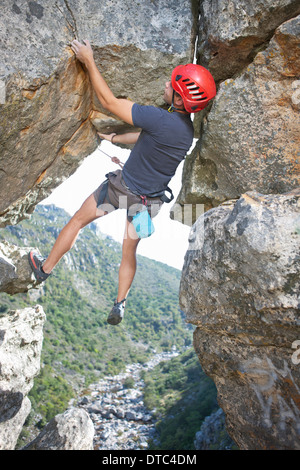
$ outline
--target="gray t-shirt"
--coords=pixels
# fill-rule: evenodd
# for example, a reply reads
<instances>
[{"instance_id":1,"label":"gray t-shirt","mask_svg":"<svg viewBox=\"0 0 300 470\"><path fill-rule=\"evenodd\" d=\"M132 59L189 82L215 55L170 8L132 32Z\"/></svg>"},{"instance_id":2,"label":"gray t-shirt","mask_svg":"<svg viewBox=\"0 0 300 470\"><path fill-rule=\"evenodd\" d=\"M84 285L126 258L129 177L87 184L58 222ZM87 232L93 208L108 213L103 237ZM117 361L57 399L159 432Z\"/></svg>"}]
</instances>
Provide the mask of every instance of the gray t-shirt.
<instances>
[{"instance_id":1,"label":"gray t-shirt","mask_svg":"<svg viewBox=\"0 0 300 470\"><path fill-rule=\"evenodd\" d=\"M132 117L134 126L142 128L141 134L123 168L123 177L126 184L132 191L147 195L160 191L165 190L170 180L174 175L179 164L184 158L192 144L194 132L193 125L189 115L176 112L171 113L166 110L152 106L139 105L135 103L132 108Z\"/></svg>"}]
</instances>

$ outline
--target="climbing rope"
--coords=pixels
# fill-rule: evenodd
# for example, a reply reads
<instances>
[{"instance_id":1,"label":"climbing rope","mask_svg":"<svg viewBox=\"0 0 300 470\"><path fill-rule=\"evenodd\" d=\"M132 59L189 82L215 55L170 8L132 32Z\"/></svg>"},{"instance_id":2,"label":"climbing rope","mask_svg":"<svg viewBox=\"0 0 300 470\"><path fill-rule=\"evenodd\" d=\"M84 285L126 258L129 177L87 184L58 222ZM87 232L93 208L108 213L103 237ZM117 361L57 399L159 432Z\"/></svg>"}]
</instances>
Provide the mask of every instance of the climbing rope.
<instances>
[{"instance_id":1,"label":"climbing rope","mask_svg":"<svg viewBox=\"0 0 300 470\"><path fill-rule=\"evenodd\" d=\"M113 162L117 164L122 168L123 168L124 164L125 163L123 163L116 157L112 157L101 149L99 145L97 149L112 160Z\"/></svg>"}]
</instances>

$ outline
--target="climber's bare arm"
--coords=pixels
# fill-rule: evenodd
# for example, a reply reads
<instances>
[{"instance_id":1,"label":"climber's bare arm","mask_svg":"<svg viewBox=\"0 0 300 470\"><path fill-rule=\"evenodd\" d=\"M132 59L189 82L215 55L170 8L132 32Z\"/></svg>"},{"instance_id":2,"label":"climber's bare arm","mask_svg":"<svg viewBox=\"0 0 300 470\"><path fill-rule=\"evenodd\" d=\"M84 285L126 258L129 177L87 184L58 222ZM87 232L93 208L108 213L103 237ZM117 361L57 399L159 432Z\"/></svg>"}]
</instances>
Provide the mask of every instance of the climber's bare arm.
<instances>
[{"instance_id":1,"label":"climber's bare arm","mask_svg":"<svg viewBox=\"0 0 300 470\"><path fill-rule=\"evenodd\" d=\"M76 58L85 65L90 77L92 85L99 100L102 106L107 110L129 124L133 125L132 116L132 107L134 103L128 100L116 98L106 83L98 69L95 63L91 46L88 40L85 40L83 44L76 40L71 42L71 47L76 56Z\"/></svg>"},{"instance_id":2,"label":"climber's bare arm","mask_svg":"<svg viewBox=\"0 0 300 470\"><path fill-rule=\"evenodd\" d=\"M126 145L135 144L140 136L140 132L136 132L121 134L112 133L110 134L103 134L98 132L98 134L102 140L103 139L110 141L111 143L113 138L113 144L128 144Z\"/></svg>"}]
</instances>

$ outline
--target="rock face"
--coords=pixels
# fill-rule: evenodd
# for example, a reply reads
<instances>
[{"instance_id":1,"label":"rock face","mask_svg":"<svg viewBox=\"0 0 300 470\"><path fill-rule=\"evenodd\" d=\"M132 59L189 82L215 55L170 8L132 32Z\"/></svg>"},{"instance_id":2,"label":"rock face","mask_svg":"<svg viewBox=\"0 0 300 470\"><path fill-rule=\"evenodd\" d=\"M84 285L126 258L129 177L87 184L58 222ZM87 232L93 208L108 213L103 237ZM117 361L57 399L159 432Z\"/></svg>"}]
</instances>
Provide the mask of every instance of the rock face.
<instances>
[{"instance_id":1,"label":"rock face","mask_svg":"<svg viewBox=\"0 0 300 470\"><path fill-rule=\"evenodd\" d=\"M202 366L215 382L218 389L219 403L225 412L228 431L241 449L299 449L300 414L299 405L299 368L295 349L299 340L299 196L300 178L299 155L299 109L300 73L299 48L300 4L292 0L213 2L204 0L201 4L197 56L198 62L209 68L218 84L218 93L210 109L195 118L196 134L199 138L194 150L187 158L185 163L182 188L177 200L177 205L192 204L204 205L205 214L192 221L190 246L185 261L181 284L181 305L189 322L197 325L194 336L194 344Z\"/></svg>"},{"instance_id":2,"label":"rock face","mask_svg":"<svg viewBox=\"0 0 300 470\"><path fill-rule=\"evenodd\" d=\"M24 448L24 450L93 450L94 427L92 422L85 410L75 408L71 408L62 414L55 416L47 425L34 441Z\"/></svg>"},{"instance_id":3,"label":"rock face","mask_svg":"<svg viewBox=\"0 0 300 470\"><path fill-rule=\"evenodd\" d=\"M161 3L148 0L143 2L114 0L100 2L81 0L53 0L41 3L34 1L24 2L4 0L1 5L0 29L2 33L1 48L0 83L1 92L0 107L0 226L16 223L33 210L36 204L47 196L58 184L75 171L84 157L92 153L98 143L94 123L99 130L107 131L124 126L106 114L93 94L87 75L74 56L69 46L73 39L90 39L97 63L116 96L125 96L132 100L148 104L161 104L165 80L169 79L171 70L179 63L191 60L193 53L193 31L194 13L189 1Z\"/></svg>"},{"instance_id":4,"label":"rock face","mask_svg":"<svg viewBox=\"0 0 300 470\"><path fill-rule=\"evenodd\" d=\"M243 193L250 190L256 190L265 194L286 192L300 185L299 137L300 117L300 83L298 79L300 72L299 43L300 16L279 25L270 40L264 44L264 49L256 54L251 62L247 59L247 65L242 69L243 61L239 62L239 55L228 39L223 39L223 44L219 43L220 53L215 52L216 56L209 61L209 65L216 64L216 78L222 69L224 73L223 61L231 51L233 59L227 63L232 65L235 57L240 64L239 73L232 78L232 72L228 71L225 81L220 83L217 96L209 113L198 130L200 138L193 152L187 159L184 173L182 189L177 200L177 204L192 203L204 204L207 210L229 199L238 198ZM253 29L249 27L247 37L237 37L234 44L244 43L248 46L254 38L250 34ZM213 29L206 32L210 39L216 33ZM254 17L245 16L249 23L256 21ZM224 48L227 50L225 58L221 59ZM286 8L282 4L281 19ZM230 2L230 5L236 5L245 2ZM234 36L238 36L238 27L234 32ZM289 2L279 2L285 5ZM227 28L233 33L232 28Z\"/></svg>"},{"instance_id":5,"label":"rock face","mask_svg":"<svg viewBox=\"0 0 300 470\"><path fill-rule=\"evenodd\" d=\"M31 406L27 395L33 385L33 379L39 373L40 367L40 360L43 338L43 327L45 320L45 314L41 306L37 306L34 308L27 308L23 310L10 311L4 315L0 315L0 450L13 450L23 426L24 422L30 411Z\"/></svg>"},{"instance_id":6,"label":"rock face","mask_svg":"<svg viewBox=\"0 0 300 470\"><path fill-rule=\"evenodd\" d=\"M225 417L224 413L222 409L218 409L215 413L205 418L201 427L200 431L197 432L195 436L194 445L196 450L231 450L233 446L232 442L228 436L224 436L225 421Z\"/></svg>"},{"instance_id":7,"label":"rock face","mask_svg":"<svg viewBox=\"0 0 300 470\"><path fill-rule=\"evenodd\" d=\"M300 236L300 190L282 195L262 195L256 192L247 192L234 204L212 209L199 218L192 228L190 246L185 259L180 292L181 306L187 316L187 321L197 326L194 335L194 345L204 370L216 382L219 403L225 412L228 432L241 449L300 449L299 433L300 417L299 401L300 397L300 370L294 355L296 343L300 336L299 314L300 308L299 244Z\"/></svg>"},{"instance_id":8,"label":"rock face","mask_svg":"<svg viewBox=\"0 0 300 470\"><path fill-rule=\"evenodd\" d=\"M295 0L234 0L230 2L203 0L200 4L200 20L198 38L198 56L204 66L208 67L214 77L218 81L227 79L238 73L250 63L258 51L265 46L272 36L276 28L284 22L300 13L299 1Z\"/></svg>"}]
</instances>

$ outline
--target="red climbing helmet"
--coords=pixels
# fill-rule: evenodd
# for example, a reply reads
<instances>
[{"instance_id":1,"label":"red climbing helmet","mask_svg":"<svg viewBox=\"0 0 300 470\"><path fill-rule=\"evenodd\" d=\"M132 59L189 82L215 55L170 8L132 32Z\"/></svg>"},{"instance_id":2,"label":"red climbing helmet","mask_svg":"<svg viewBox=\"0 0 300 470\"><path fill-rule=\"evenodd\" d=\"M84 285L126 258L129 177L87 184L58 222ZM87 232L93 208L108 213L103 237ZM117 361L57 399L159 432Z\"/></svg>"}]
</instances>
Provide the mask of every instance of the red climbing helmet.
<instances>
[{"instance_id":1,"label":"red climbing helmet","mask_svg":"<svg viewBox=\"0 0 300 470\"><path fill-rule=\"evenodd\" d=\"M211 74L207 69L200 65L192 64L185 65L179 65L173 70L171 78L171 83L174 90L179 93L183 100L186 111L190 113L195 113L200 111L206 107L211 99L215 97L216 93L216 86L213 78Z\"/></svg>"}]
</instances>

